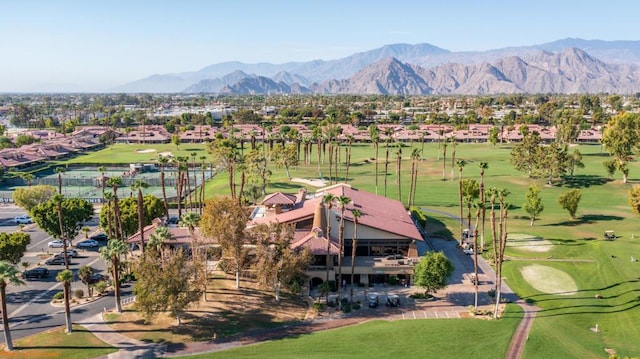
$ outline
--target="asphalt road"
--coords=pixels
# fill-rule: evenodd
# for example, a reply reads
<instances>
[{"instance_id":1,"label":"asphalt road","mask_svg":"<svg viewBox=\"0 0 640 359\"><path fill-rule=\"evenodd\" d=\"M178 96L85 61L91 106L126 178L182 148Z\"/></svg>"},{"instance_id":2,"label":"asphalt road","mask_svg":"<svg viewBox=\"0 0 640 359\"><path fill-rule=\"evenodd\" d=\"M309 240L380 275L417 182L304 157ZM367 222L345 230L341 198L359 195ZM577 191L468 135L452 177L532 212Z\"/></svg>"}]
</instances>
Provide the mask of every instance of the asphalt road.
<instances>
[{"instance_id":1,"label":"asphalt road","mask_svg":"<svg viewBox=\"0 0 640 359\"><path fill-rule=\"evenodd\" d=\"M55 293L62 290L62 285L54 280L58 272L65 269L64 265L45 265L44 261L55 254L61 252L61 248L49 248L47 244L54 239L34 224L24 226L23 231L31 236L31 241L21 262L28 262L30 269L40 266L49 269L49 278L30 280L25 280L25 286L7 285L7 310L14 340L65 324L64 307L51 305L51 301ZM84 265L91 265L95 271L107 275L105 261L99 257L97 248L90 249L77 249L80 255L72 260L69 269L76 273L79 268ZM101 311L114 307L115 303L112 294L93 302L72 307L72 321L77 321L83 318L91 316ZM10 233L18 231L19 227L13 222L13 218L26 212L16 206L0 205L0 232ZM99 232L97 216L83 225L91 228L90 234ZM76 289L83 289L86 293L87 287L77 278L71 285L72 292ZM131 285L122 288L122 298L130 295ZM84 239L84 234L79 234L72 243L75 244ZM4 342L4 337L0 335L0 343ZM21 271L25 268L19 265Z\"/></svg>"}]
</instances>

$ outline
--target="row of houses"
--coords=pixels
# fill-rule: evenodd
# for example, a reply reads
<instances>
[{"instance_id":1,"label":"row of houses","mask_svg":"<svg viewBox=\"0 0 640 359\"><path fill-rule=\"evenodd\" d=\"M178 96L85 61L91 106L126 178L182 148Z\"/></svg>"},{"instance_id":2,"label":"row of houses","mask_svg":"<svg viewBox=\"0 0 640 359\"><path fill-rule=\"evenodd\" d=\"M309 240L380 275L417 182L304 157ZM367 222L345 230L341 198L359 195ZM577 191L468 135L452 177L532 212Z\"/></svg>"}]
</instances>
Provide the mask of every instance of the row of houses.
<instances>
[{"instance_id":1,"label":"row of houses","mask_svg":"<svg viewBox=\"0 0 640 359\"><path fill-rule=\"evenodd\" d=\"M246 124L240 124L228 128L214 127L207 125L199 125L178 134L181 143L199 143L212 140L220 133L224 138L232 136L239 140L245 141L292 140L292 134L296 132L296 137L301 140L310 140L313 136L313 130L309 126L298 124L274 126L268 130L258 125ZM479 124L471 126L467 129L458 129L445 125L422 125L414 127L388 124L378 125L381 143L388 140L404 142L437 142L445 140L454 140L458 142L485 142L489 141L491 129L496 126ZM162 126L137 127L125 134L117 134L116 143L169 143L173 136ZM371 142L369 130L343 124L338 126L338 134L335 140L340 141ZM497 127L499 140L506 142L518 142L522 140L520 128L525 125ZM595 129L579 130L577 138L577 143L598 143L601 139L601 130ZM543 141L550 142L556 139L556 128L537 125L527 125L529 132L538 132Z\"/></svg>"},{"instance_id":2,"label":"row of houses","mask_svg":"<svg viewBox=\"0 0 640 359\"><path fill-rule=\"evenodd\" d=\"M266 196L260 206L256 207L247 225L248 228L262 223L267 224L276 222L293 225L295 230L292 249L309 248L314 257L312 263L306 270L309 288L319 285L327 279L327 272L330 280L335 280L338 272L337 256L340 251L338 234L341 212L337 205L328 210L322 203L323 198L327 193L337 197L345 196L351 199L344 212L344 246L342 250L342 273L345 281L350 282L351 255L355 252L354 273L354 284L382 283L388 281L390 276L394 276L401 281L412 282L413 266L426 247L425 243L413 219L401 202L371 193L359 190L347 184L337 184L309 193L304 189L292 194L277 192ZM168 228L174 238L170 243L175 246L191 244L192 239L187 228ZM156 228L163 225L159 218L144 229L146 241ZM353 246L356 221L352 213L355 208L362 214L357 220L357 246ZM139 231L128 239L128 243L135 248L140 242ZM209 242L204 238L199 238L198 243ZM197 229L194 235L202 237ZM330 233L326 232L328 223L330 228Z\"/></svg>"}]
</instances>

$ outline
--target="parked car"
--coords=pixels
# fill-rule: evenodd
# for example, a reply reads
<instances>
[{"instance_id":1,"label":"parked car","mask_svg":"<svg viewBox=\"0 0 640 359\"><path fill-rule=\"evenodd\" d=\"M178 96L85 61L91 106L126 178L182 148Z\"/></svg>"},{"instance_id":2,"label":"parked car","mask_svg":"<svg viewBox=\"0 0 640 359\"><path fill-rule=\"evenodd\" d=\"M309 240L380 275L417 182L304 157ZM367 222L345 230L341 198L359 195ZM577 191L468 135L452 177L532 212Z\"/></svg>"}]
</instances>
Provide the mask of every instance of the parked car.
<instances>
[{"instance_id":1,"label":"parked car","mask_svg":"<svg viewBox=\"0 0 640 359\"><path fill-rule=\"evenodd\" d=\"M168 224L172 224L176 225L178 224L180 220L178 216L170 216L167 221Z\"/></svg>"},{"instance_id":2,"label":"parked car","mask_svg":"<svg viewBox=\"0 0 640 359\"><path fill-rule=\"evenodd\" d=\"M105 275L98 273L93 273L89 279L88 284L94 284L102 281L106 281L108 279Z\"/></svg>"},{"instance_id":3,"label":"parked car","mask_svg":"<svg viewBox=\"0 0 640 359\"><path fill-rule=\"evenodd\" d=\"M33 279L40 279L48 277L49 273L49 271L47 268L39 267L29 270L28 270L23 273L23 277L28 280Z\"/></svg>"},{"instance_id":4,"label":"parked car","mask_svg":"<svg viewBox=\"0 0 640 359\"><path fill-rule=\"evenodd\" d=\"M471 255L474 254L474 249L471 247L463 249L463 253L467 255Z\"/></svg>"},{"instance_id":5,"label":"parked car","mask_svg":"<svg viewBox=\"0 0 640 359\"><path fill-rule=\"evenodd\" d=\"M87 239L76 244L76 247L79 248L92 248L97 247L99 246L99 242L93 239Z\"/></svg>"},{"instance_id":6,"label":"parked car","mask_svg":"<svg viewBox=\"0 0 640 359\"><path fill-rule=\"evenodd\" d=\"M368 306L371 308L377 308L377 307L379 304L379 295L374 293L370 294L369 293L367 300L368 298Z\"/></svg>"},{"instance_id":7,"label":"parked car","mask_svg":"<svg viewBox=\"0 0 640 359\"><path fill-rule=\"evenodd\" d=\"M54 256L54 257L47 260L45 262L46 265L64 265L65 263L65 261L63 257L58 257ZM70 265L70 261L69 259L69 263Z\"/></svg>"},{"instance_id":8,"label":"parked car","mask_svg":"<svg viewBox=\"0 0 640 359\"><path fill-rule=\"evenodd\" d=\"M14 218L15 223L18 224L29 224L33 223L33 221L31 217L26 215L22 215Z\"/></svg>"},{"instance_id":9,"label":"parked car","mask_svg":"<svg viewBox=\"0 0 640 359\"><path fill-rule=\"evenodd\" d=\"M67 251L67 255L69 258L73 258L78 257L78 253L76 249L68 249ZM61 252L55 255L55 257L64 257L64 251Z\"/></svg>"},{"instance_id":10,"label":"parked car","mask_svg":"<svg viewBox=\"0 0 640 359\"><path fill-rule=\"evenodd\" d=\"M389 307L396 307L400 306L400 300L398 295L392 294L390 295L388 295L387 298L385 305Z\"/></svg>"},{"instance_id":11,"label":"parked car","mask_svg":"<svg viewBox=\"0 0 640 359\"><path fill-rule=\"evenodd\" d=\"M108 237L104 232L99 234L91 236L89 239L92 240L99 242L104 242L108 241Z\"/></svg>"},{"instance_id":12,"label":"parked car","mask_svg":"<svg viewBox=\"0 0 640 359\"><path fill-rule=\"evenodd\" d=\"M53 248L62 248L64 247L63 242L62 240L55 240L48 242L48 247ZM71 244L68 240L67 242L67 246L70 247L71 245Z\"/></svg>"}]
</instances>

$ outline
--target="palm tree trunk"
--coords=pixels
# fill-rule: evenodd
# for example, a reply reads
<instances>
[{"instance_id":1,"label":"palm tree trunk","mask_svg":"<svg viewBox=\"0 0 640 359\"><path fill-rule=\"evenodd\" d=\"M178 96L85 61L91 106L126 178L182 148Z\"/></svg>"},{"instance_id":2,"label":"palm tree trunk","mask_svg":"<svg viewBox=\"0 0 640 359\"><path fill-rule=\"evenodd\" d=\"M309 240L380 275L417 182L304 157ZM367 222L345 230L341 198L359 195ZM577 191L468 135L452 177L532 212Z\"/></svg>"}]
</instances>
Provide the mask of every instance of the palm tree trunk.
<instances>
[{"instance_id":1,"label":"palm tree trunk","mask_svg":"<svg viewBox=\"0 0 640 359\"><path fill-rule=\"evenodd\" d=\"M73 332L71 319L70 304L70 283L66 280L63 285L64 297L65 311L66 333L68 334Z\"/></svg>"},{"instance_id":2,"label":"palm tree trunk","mask_svg":"<svg viewBox=\"0 0 640 359\"><path fill-rule=\"evenodd\" d=\"M169 216L168 207L168 203L166 194L165 177L164 166L165 165L161 166L161 183L163 200L165 212L165 217L168 221Z\"/></svg>"},{"instance_id":3,"label":"palm tree trunk","mask_svg":"<svg viewBox=\"0 0 640 359\"><path fill-rule=\"evenodd\" d=\"M352 241L351 265L351 279L350 302L353 303L353 295L354 277L355 265L355 261L357 246L357 219L354 219L354 231Z\"/></svg>"},{"instance_id":4,"label":"palm tree trunk","mask_svg":"<svg viewBox=\"0 0 640 359\"><path fill-rule=\"evenodd\" d=\"M137 207L139 225L140 239L140 247L142 255L144 256L144 222L143 199L142 192L141 188L138 188L137 195Z\"/></svg>"},{"instance_id":5,"label":"palm tree trunk","mask_svg":"<svg viewBox=\"0 0 640 359\"><path fill-rule=\"evenodd\" d=\"M379 145L378 141L376 141L374 142L375 152L375 182L376 194L378 194L378 161L379 149Z\"/></svg>"},{"instance_id":6,"label":"palm tree trunk","mask_svg":"<svg viewBox=\"0 0 640 359\"><path fill-rule=\"evenodd\" d=\"M3 281L0 285L0 297L2 309L2 319L6 349L8 351L13 351L13 344L9 325L7 309L6 300L6 285Z\"/></svg>"},{"instance_id":7,"label":"palm tree trunk","mask_svg":"<svg viewBox=\"0 0 640 359\"><path fill-rule=\"evenodd\" d=\"M387 184L388 170L389 158L389 154L388 143L387 143L385 159L384 181L384 196L387 197Z\"/></svg>"},{"instance_id":8,"label":"palm tree trunk","mask_svg":"<svg viewBox=\"0 0 640 359\"><path fill-rule=\"evenodd\" d=\"M115 258L112 258L112 266L113 266L112 270L114 281L113 280L114 289L114 293L116 309L117 313L121 313L122 311L121 296L120 291L119 278L120 280L118 267L119 265L119 260L117 257L113 257Z\"/></svg>"}]
</instances>

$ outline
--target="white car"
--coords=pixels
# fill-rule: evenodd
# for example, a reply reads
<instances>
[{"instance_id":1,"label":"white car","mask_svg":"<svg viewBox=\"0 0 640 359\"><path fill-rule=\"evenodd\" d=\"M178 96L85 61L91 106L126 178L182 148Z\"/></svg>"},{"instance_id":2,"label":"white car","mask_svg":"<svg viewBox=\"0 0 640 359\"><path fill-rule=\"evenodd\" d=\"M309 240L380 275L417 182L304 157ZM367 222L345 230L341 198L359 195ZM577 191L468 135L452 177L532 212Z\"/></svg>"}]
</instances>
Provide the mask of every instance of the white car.
<instances>
[{"instance_id":1,"label":"white car","mask_svg":"<svg viewBox=\"0 0 640 359\"><path fill-rule=\"evenodd\" d=\"M33 221L31 217L26 215L22 215L14 218L15 223L18 224L29 224L33 223Z\"/></svg>"},{"instance_id":2,"label":"white car","mask_svg":"<svg viewBox=\"0 0 640 359\"><path fill-rule=\"evenodd\" d=\"M48 242L48 247L53 248L63 248L64 246L63 241L61 240L56 240ZM67 241L67 247L69 247L71 246L70 242Z\"/></svg>"},{"instance_id":3,"label":"white car","mask_svg":"<svg viewBox=\"0 0 640 359\"><path fill-rule=\"evenodd\" d=\"M79 248L89 248L98 247L99 245L99 243L95 240L91 239L87 239L76 244L76 247Z\"/></svg>"}]
</instances>

